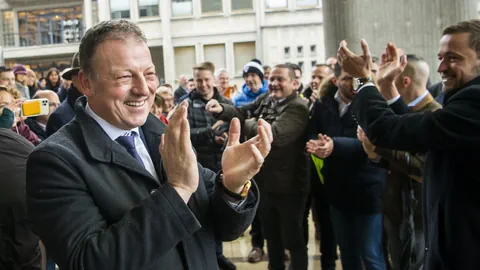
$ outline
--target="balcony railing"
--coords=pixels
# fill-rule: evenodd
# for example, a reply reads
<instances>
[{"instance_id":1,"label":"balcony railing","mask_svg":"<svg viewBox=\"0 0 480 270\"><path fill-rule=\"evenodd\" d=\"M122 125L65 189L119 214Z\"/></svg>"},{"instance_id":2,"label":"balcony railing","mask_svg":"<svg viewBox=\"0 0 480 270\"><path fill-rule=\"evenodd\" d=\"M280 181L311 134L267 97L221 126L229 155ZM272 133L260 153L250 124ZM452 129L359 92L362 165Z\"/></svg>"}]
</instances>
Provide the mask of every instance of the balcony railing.
<instances>
[{"instance_id":1,"label":"balcony railing","mask_svg":"<svg viewBox=\"0 0 480 270\"><path fill-rule=\"evenodd\" d=\"M3 33L3 47L16 47L18 43L18 47L40 46L44 45L61 44L79 43L85 32L83 27L77 27L79 28L59 30L47 31L22 32L18 33Z\"/></svg>"}]
</instances>

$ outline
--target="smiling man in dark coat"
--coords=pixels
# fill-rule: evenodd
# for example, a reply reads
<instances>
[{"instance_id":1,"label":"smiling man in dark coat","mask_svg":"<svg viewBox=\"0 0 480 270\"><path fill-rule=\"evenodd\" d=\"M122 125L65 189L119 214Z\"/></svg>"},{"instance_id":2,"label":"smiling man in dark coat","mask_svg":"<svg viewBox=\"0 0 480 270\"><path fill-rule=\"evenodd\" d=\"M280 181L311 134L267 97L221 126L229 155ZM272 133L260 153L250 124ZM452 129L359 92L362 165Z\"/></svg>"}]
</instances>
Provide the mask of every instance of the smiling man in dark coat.
<instances>
[{"instance_id":1,"label":"smiling man in dark coat","mask_svg":"<svg viewBox=\"0 0 480 270\"><path fill-rule=\"evenodd\" d=\"M149 112L153 103L157 82L155 70L145 36L135 24L122 20L101 22L87 31L80 45L80 79L85 96L76 101L76 118L45 141L30 155L27 165L27 197L28 211L36 231L61 269L80 270L100 269L104 270L217 269L214 244L215 236L224 241L231 241L244 232L254 217L259 198L258 189L251 179L259 170L269 152L272 139L271 128L264 120L259 122L259 136L240 145L240 124L237 118L231 123L229 140L223 156L222 165L223 172L218 175L198 164L190 139L190 129L187 118L188 103L183 103L173 115L167 127Z\"/></svg>"},{"instance_id":2,"label":"smiling man in dark coat","mask_svg":"<svg viewBox=\"0 0 480 270\"><path fill-rule=\"evenodd\" d=\"M346 42L342 41L339 50L339 61L348 72L358 78L363 85L358 88L358 93L353 102L354 111L358 122L374 145L387 148L421 153L428 152L425 163L423 200L426 242L424 270L453 269L471 270L480 268L480 177L478 173L480 142L480 20L469 20L444 28L438 53L439 64L438 70L443 80L445 96L443 108L434 112L429 112L395 115L385 100L372 83L368 83L371 71L371 56L366 42L362 41L363 55L354 55L346 46ZM390 91L393 85L380 85L380 77L395 77L403 71L407 61L405 56L400 59L397 49L393 44L388 44L382 63L377 75L381 92Z\"/></svg>"}]
</instances>

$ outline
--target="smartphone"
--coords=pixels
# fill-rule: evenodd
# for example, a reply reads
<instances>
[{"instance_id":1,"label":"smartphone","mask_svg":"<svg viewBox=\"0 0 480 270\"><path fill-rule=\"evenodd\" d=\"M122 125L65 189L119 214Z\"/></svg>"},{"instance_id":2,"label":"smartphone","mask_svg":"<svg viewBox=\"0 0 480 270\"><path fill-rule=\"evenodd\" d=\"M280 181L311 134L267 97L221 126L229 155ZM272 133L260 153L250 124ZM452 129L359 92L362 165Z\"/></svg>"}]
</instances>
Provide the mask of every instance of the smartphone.
<instances>
[{"instance_id":1,"label":"smartphone","mask_svg":"<svg viewBox=\"0 0 480 270\"><path fill-rule=\"evenodd\" d=\"M27 100L22 103L20 113L21 117L32 117L44 115L48 115L49 113L49 103L48 99L44 98L40 99Z\"/></svg>"}]
</instances>

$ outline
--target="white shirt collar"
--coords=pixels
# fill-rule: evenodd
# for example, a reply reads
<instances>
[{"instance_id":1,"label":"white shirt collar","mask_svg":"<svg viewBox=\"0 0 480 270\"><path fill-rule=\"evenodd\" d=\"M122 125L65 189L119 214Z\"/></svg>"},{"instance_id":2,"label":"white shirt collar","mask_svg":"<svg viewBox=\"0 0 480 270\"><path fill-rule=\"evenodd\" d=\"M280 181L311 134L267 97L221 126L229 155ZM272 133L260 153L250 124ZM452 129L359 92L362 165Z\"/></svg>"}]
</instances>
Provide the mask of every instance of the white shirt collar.
<instances>
[{"instance_id":1,"label":"white shirt collar","mask_svg":"<svg viewBox=\"0 0 480 270\"><path fill-rule=\"evenodd\" d=\"M37 121L37 124L41 127L43 131L46 131L46 125L43 124Z\"/></svg>"},{"instance_id":2,"label":"white shirt collar","mask_svg":"<svg viewBox=\"0 0 480 270\"><path fill-rule=\"evenodd\" d=\"M135 131L137 135L139 132L138 127L135 128L131 130L126 130L120 129L112 125L99 116L89 107L88 103L87 102L86 109L86 113L92 117L101 127L107 134L111 139L115 141L118 137L123 136L128 133L132 131Z\"/></svg>"},{"instance_id":3,"label":"white shirt collar","mask_svg":"<svg viewBox=\"0 0 480 270\"><path fill-rule=\"evenodd\" d=\"M334 97L334 99L340 104L344 104L342 105L346 106L350 105L351 102L347 104L343 101L339 94L339 90L338 89Z\"/></svg>"},{"instance_id":4,"label":"white shirt collar","mask_svg":"<svg viewBox=\"0 0 480 270\"><path fill-rule=\"evenodd\" d=\"M425 90L425 91L422 95L418 97L414 100L409 103L408 105L409 107L413 107L415 106L423 100L428 94L429 93L428 90Z\"/></svg>"}]
</instances>

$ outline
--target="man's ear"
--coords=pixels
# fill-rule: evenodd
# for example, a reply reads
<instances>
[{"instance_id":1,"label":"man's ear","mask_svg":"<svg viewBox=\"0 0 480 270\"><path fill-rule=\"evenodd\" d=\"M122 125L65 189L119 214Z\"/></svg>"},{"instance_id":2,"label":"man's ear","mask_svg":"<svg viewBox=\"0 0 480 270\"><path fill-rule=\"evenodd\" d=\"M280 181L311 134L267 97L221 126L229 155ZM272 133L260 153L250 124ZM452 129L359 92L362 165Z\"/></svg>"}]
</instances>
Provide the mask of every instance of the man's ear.
<instances>
[{"instance_id":1,"label":"man's ear","mask_svg":"<svg viewBox=\"0 0 480 270\"><path fill-rule=\"evenodd\" d=\"M92 89L91 89L89 76L82 70L80 70L78 74L78 78L80 83L82 86L82 90L79 89L82 93L83 94L88 97L91 96L93 96L94 93Z\"/></svg>"},{"instance_id":2,"label":"man's ear","mask_svg":"<svg viewBox=\"0 0 480 270\"><path fill-rule=\"evenodd\" d=\"M407 88L411 85L412 81L413 80L409 77L405 76L403 79L403 83L405 88Z\"/></svg>"},{"instance_id":3,"label":"man's ear","mask_svg":"<svg viewBox=\"0 0 480 270\"><path fill-rule=\"evenodd\" d=\"M337 83L337 79L338 78L334 77L332 79L333 84L338 87Z\"/></svg>"}]
</instances>

